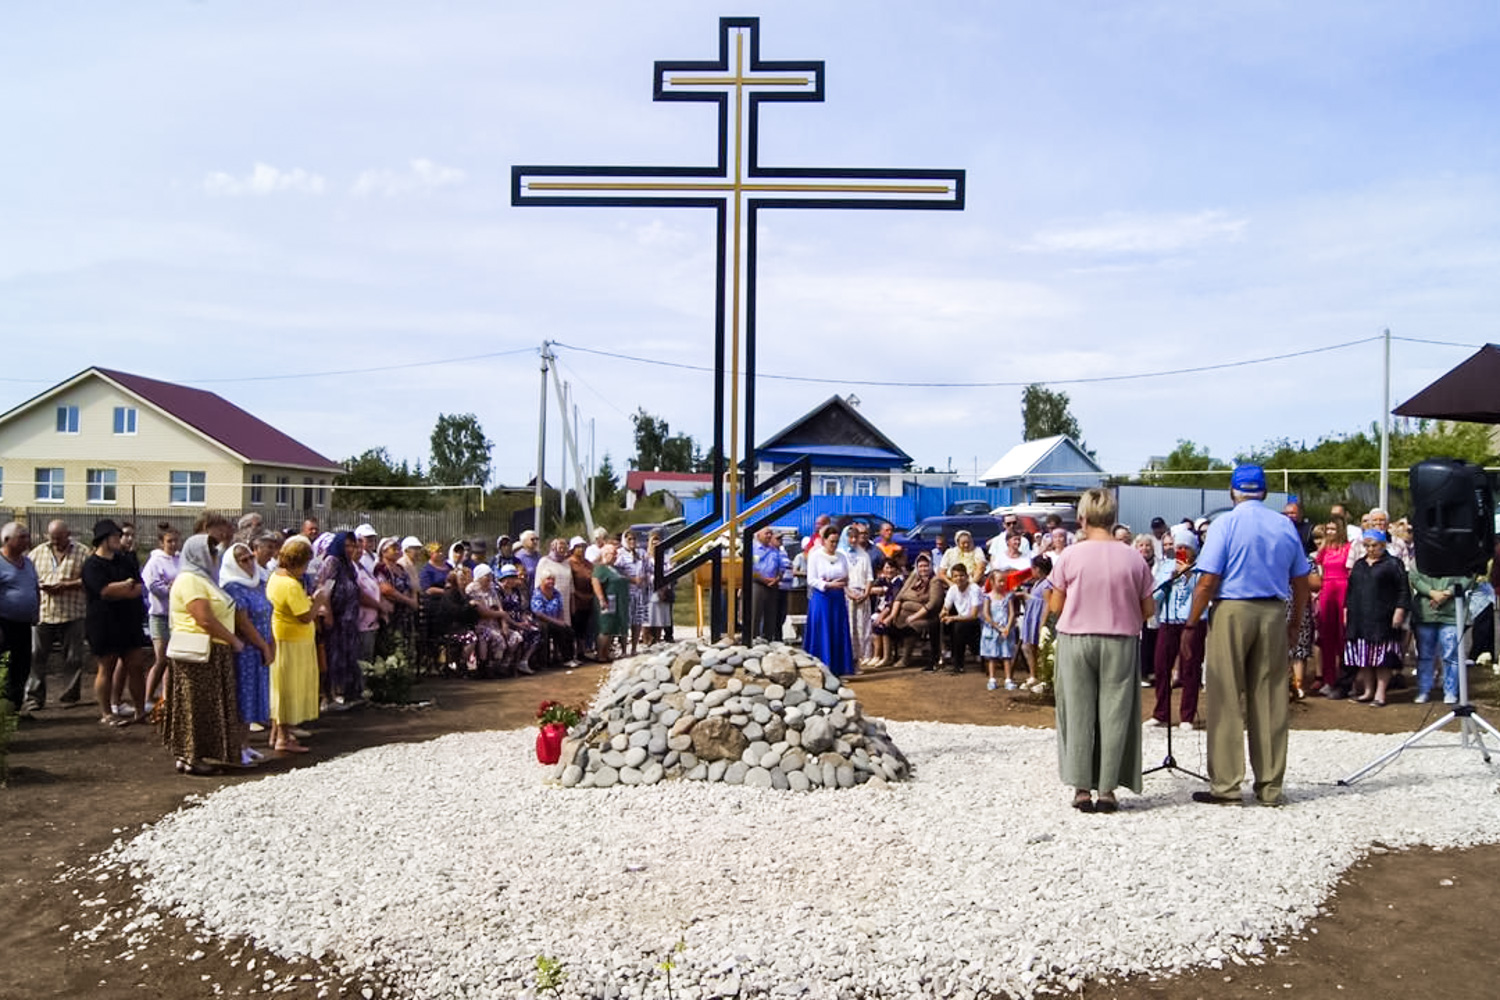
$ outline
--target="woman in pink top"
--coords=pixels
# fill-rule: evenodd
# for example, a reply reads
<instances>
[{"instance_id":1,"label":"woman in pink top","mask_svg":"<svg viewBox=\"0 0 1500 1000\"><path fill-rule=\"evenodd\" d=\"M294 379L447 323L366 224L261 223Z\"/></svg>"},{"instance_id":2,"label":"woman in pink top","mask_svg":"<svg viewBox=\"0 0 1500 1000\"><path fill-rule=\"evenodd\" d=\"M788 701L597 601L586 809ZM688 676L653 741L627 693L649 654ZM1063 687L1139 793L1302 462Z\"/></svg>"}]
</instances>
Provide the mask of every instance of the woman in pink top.
<instances>
[{"instance_id":1,"label":"woman in pink top","mask_svg":"<svg viewBox=\"0 0 1500 1000\"><path fill-rule=\"evenodd\" d=\"M1072 806L1080 811L1110 813L1119 808L1114 789L1123 786L1139 793L1142 787L1141 703L1138 676L1141 627L1155 612L1151 569L1134 549L1114 541L1111 532L1117 513L1114 495L1096 487L1085 492L1077 508L1083 531L1081 540L1055 556L1049 607L1059 615L1055 685L1059 764L1062 780L1076 789Z\"/></svg>"},{"instance_id":2,"label":"woman in pink top","mask_svg":"<svg viewBox=\"0 0 1500 1000\"><path fill-rule=\"evenodd\" d=\"M1317 596L1316 628L1323 686L1321 693L1326 697L1342 697L1340 683L1345 636L1343 617L1349 580L1347 561L1350 546L1343 522L1336 519L1323 526L1319 546L1311 559L1321 572L1322 584Z\"/></svg>"}]
</instances>

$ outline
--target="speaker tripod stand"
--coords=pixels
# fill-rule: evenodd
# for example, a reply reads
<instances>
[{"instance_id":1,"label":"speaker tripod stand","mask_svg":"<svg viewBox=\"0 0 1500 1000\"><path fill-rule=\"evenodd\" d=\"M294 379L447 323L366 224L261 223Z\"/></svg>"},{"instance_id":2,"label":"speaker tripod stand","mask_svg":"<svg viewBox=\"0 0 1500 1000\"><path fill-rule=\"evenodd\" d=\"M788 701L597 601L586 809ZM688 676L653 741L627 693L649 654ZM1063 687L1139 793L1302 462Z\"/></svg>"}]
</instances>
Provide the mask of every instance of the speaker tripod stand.
<instances>
[{"instance_id":1,"label":"speaker tripod stand","mask_svg":"<svg viewBox=\"0 0 1500 1000\"><path fill-rule=\"evenodd\" d=\"M1440 719L1409 737L1400 744L1338 781L1338 785L1347 787L1401 754L1405 749L1416 744L1456 720L1460 723L1461 749L1478 749L1484 763L1490 763L1491 755L1482 738L1484 730L1500 741L1500 731L1475 712L1469 698L1467 661L1462 647L1467 607L1467 601L1464 586L1456 585L1454 595L1459 652L1458 678L1459 692L1457 704Z\"/></svg>"}]
</instances>

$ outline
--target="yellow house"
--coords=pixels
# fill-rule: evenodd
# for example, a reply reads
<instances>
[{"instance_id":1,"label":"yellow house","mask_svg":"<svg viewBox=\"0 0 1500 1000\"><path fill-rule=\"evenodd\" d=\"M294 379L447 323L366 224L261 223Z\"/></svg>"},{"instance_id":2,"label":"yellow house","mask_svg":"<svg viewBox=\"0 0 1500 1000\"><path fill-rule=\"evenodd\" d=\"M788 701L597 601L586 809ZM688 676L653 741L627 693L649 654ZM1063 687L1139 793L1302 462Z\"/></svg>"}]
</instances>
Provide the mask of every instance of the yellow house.
<instances>
[{"instance_id":1,"label":"yellow house","mask_svg":"<svg viewBox=\"0 0 1500 1000\"><path fill-rule=\"evenodd\" d=\"M134 513L191 514L201 509L229 512L260 511L269 526L291 525L305 515L326 516L333 480L342 467L214 393L93 366L0 416L0 505L15 511L98 511L99 517Z\"/></svg>"}]
</instances>

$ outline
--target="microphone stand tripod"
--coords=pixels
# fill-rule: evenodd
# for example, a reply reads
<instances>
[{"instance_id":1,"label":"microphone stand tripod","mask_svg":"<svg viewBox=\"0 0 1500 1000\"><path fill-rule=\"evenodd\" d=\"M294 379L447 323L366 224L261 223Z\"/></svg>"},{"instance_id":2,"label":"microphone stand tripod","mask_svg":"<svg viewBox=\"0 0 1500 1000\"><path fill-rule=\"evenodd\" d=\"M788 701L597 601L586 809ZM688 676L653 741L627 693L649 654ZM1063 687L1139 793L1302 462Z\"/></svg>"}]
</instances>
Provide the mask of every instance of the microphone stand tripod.
<instances>
[{"instance_id":1,"label":"microphone stand tripod","mask_svg":"<svg viewBox=\"0 0 1500 1000\"><path fill-rule=\"evenodd\" d=\"M1190 770L1178 764L1173 751L1173 731L1176 727L1171 724L1171 710L1170 706L1171 690L1169 685L1167 696L1168 702L1166 734L1167 745L1165 757L1159 765L1143 770L1143 776L1165 770L1176 771L1204 782L1209 780L1206 776ZM1175 573L1172 577L1157 587L1157 591L1166 591L1178 580L1192 571L1194 566L1191 564Z\"/></svg>"},{"instance_id":2,"label":"microphone stand tripod","mask_svg":"<svg viewBox=\"0 0 1500 1000\"><path fill-rule=\"evenodd\" d=\"M1403 751L1456 720L1460 722L1461 740L1460 747L1464 749L1473 748L1480 752L1483 762L1487 764L1491 761L1490 752L1483 742L1481 729L1500 740L1500 731L1476 713L1469 700L1467 659L1463 649L1463 637L1467 607L1464 584L1455 585L1454 599L1458 640L1459 699L1457 704L1440 719L1408 738L1400 744L1337 782L1341 786L1348 787L1371 771L1376 769L1393 759Z\"/></svg>"}]
</instances>

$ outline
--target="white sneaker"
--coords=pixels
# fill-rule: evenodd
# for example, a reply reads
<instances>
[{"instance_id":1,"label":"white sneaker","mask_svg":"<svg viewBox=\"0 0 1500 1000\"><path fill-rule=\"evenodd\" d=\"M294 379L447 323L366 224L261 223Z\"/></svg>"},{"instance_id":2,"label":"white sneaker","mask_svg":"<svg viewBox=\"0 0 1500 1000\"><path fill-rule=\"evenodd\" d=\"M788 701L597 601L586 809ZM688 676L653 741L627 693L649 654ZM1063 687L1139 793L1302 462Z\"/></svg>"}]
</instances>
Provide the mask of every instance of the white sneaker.
<instances>
[{"instance_id":1,"label":"white sneaker","mask_svg":"<svg viewBox=\"0 0 1500 1000\"><path fill-rule=\"evenodd\" d=\"M1450 705L1458 703L1458 695L1445 695L1444 699L1444 703Z\"/></svg>"},{"instance_id":2,"label":"white sneaker","mask_svg":"<svg viewBox=\"0 0 1500 1000\"><path fill-rule=\"evenodd\" d=\"M1415 704L1426 704L1430 699L1429 693L1423 692L1416 695L1412 702Z\"/></svg>"},{"instance_id":3,"label":"white sneaker","mask_svg":"<svg viewBox=\"0 0 1500 1000\"><path fill-rule=\"evenodd\" d=\"M1005 680L1004 686L1007 691L1013 691L1018 689L1017 683L1013 680Z\"/></svg>"},{"instance_id":4,"label":"white sneaker","mask_svg":"<svg viewBox=\"0 0 1500 1000\"><path fill-rule=\"evenodd\" d=\"M1166 725L1154 717L1145 720L1144 726L1148 728L1164 728Z\"/></svg>"},{"instance_id":5,"label":"white sneaker","mask_svg":"<svg viewBox=\"0 0 1500 1000\"><path fill-rule=\"evenodd\" d=\"M1193 730L1194 726L1191 721L1183 721L1179 723L1179 729L1187 731Z\"/></svg>"},{"instance_id":6,"label":"white sneaker","mask_svg":"<svg viewBox=\"0 0 1500 1000\"><path fill-rule=\"evenodd\" d=\"M989 678L987 682L987 690L992 691L996 690L998 686L997 680L994 678ZM1011 686L1008 681L1008 688Z\"/></svg>"}]
</instances>

